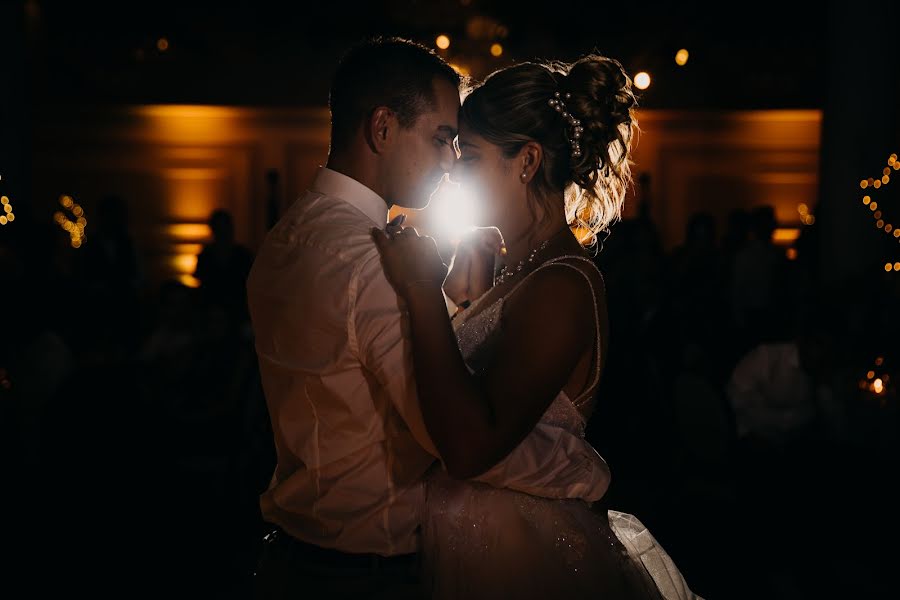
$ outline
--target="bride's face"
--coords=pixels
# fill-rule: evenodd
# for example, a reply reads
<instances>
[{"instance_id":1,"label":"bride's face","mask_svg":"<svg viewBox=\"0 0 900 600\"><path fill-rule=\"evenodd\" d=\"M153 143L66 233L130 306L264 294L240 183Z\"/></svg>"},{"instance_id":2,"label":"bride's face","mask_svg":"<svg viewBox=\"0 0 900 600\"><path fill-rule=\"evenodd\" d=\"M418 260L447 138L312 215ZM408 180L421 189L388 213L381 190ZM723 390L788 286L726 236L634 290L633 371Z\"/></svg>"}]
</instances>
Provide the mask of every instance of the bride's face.
<instances>
[{"instance_id":1,"label":"bride's face","mask_svg":"<svg viewBox=\"0 0 900 600\"><path fill-rule=\"evenodd\" d=\"M520 179L521 168L517 169L515 159L508 159L504 157L500 147L489 142L476 133L465 123L461 121L458 141L460 155L451 173L451 180L460 184L462 190L476 201L479 226L498 226L502 232L521 219L519 213L526 205L525 198L526 189Z\"/></svg>"}]
</instances>

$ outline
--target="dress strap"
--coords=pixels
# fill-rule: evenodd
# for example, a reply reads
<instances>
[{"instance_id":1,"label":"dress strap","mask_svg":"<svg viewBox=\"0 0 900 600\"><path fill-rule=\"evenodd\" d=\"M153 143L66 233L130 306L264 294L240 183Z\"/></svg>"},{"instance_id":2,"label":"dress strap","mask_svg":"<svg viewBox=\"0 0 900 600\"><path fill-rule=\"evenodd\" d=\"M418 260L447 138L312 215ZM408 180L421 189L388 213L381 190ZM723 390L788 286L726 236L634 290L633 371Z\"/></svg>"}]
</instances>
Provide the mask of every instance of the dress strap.
<instances>
[{"instance_id":1,"label":"dress strap","mask_svg":"<svg viewBox=\"0 0 900 600\"><path fill-rule=\"evenodd\" d=\"M588 264L600 277L603 282L603 274L593 261L583 256L575 255L563 255L546 261L529 273L511 289L508 293L503 296L504 304L518 289L523 284L535 273L545 268L555 265L565 266L578 272L585 278L591 291L592 301L594 306L596 351L596 366L593 380L578 397L571 401L578 408L585 402L585 397L594 392L601 376L601 356L602 348L600 318L600 313L597 293L593 281L582 269L566 261L573 259Z\"/></svg>"}]
</instances>

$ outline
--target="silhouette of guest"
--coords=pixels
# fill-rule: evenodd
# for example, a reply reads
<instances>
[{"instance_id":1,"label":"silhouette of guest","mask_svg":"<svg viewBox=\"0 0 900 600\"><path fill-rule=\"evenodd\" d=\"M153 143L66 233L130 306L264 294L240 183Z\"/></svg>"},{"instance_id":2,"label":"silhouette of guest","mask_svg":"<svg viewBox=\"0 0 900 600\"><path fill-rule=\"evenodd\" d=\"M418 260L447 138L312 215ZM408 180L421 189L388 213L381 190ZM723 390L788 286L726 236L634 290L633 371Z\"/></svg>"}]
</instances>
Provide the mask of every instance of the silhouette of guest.
<instances>
[{"instance_id":1,"label":"silhouette of guest","mask_svg":"<svg viewBox=\"0 0 900 600\"><path fill-rule=\"evenodd\" d=\"M752 210L750 218L750 228L751 238L735 256L731 281L732 307L734 317L738 325L746 330L754 330L766 324L781 308L781 301L786 290L784 285L786 267L784 254L774 243L772 237L777 224L773 207L769 206L760 206Z\"/></svg>"},{"instance_id":2,"label":"silhouette of guest","mask_svg":"<svg viewBox=\"0 0 900 600\"><path fill-rule=\"evenodd\" d=\"M234 228L232 216L226 210L216 210L210 216L209 223L213 236L213 241L205 246L199 255L194 276L199 280L203 299L207 305L216 304L225 307L231 318L241 322L248 320L246 300L246 281L253 259L251 252L234 241Z\"/></svg>"}]
</instances>

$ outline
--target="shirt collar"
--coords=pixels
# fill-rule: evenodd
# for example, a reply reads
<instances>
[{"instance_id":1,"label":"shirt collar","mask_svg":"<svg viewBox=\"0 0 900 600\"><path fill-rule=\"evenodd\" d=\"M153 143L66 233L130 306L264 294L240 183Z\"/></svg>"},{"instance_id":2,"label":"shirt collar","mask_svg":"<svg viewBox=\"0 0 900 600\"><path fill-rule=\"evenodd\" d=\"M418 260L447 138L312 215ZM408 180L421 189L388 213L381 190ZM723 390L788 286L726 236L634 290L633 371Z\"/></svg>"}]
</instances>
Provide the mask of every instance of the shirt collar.
<instances>
[{"instance_id":1,"label":"shirt collar","mask_svg":"<svg viewBox=\"0 0 900 600\"><path fill-rule=\"evenodd\" d=\"M312 191L335 197L353 206L372 220L379 227L384 227L387 222L389 208L384 199L372 190L358 181L337 171L322 166L318 172L311 187Z\"/></svg>"}]
</instances>

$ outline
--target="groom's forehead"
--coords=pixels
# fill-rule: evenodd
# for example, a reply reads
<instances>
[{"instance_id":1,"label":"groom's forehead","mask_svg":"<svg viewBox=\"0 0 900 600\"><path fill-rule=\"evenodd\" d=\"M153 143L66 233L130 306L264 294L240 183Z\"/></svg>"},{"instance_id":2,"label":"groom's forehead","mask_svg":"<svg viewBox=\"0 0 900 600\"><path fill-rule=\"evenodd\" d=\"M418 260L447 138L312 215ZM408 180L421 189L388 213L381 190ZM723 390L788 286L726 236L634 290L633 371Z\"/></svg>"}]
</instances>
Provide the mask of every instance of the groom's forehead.
<instances>
[{"instance_id":1,"label":"groom's forehead","mask_svg":"<svg viewBox=\"0 0 900 600\"><path fill-rule=\"evenodd\" d=\"M456 128L457 114L460 108L460 96L458 87L454 86L449 82L442 79L436 79L433 84L434 98L434 110L446 120L452 118L453 127Z\"/></svg>"}]
</instances>

